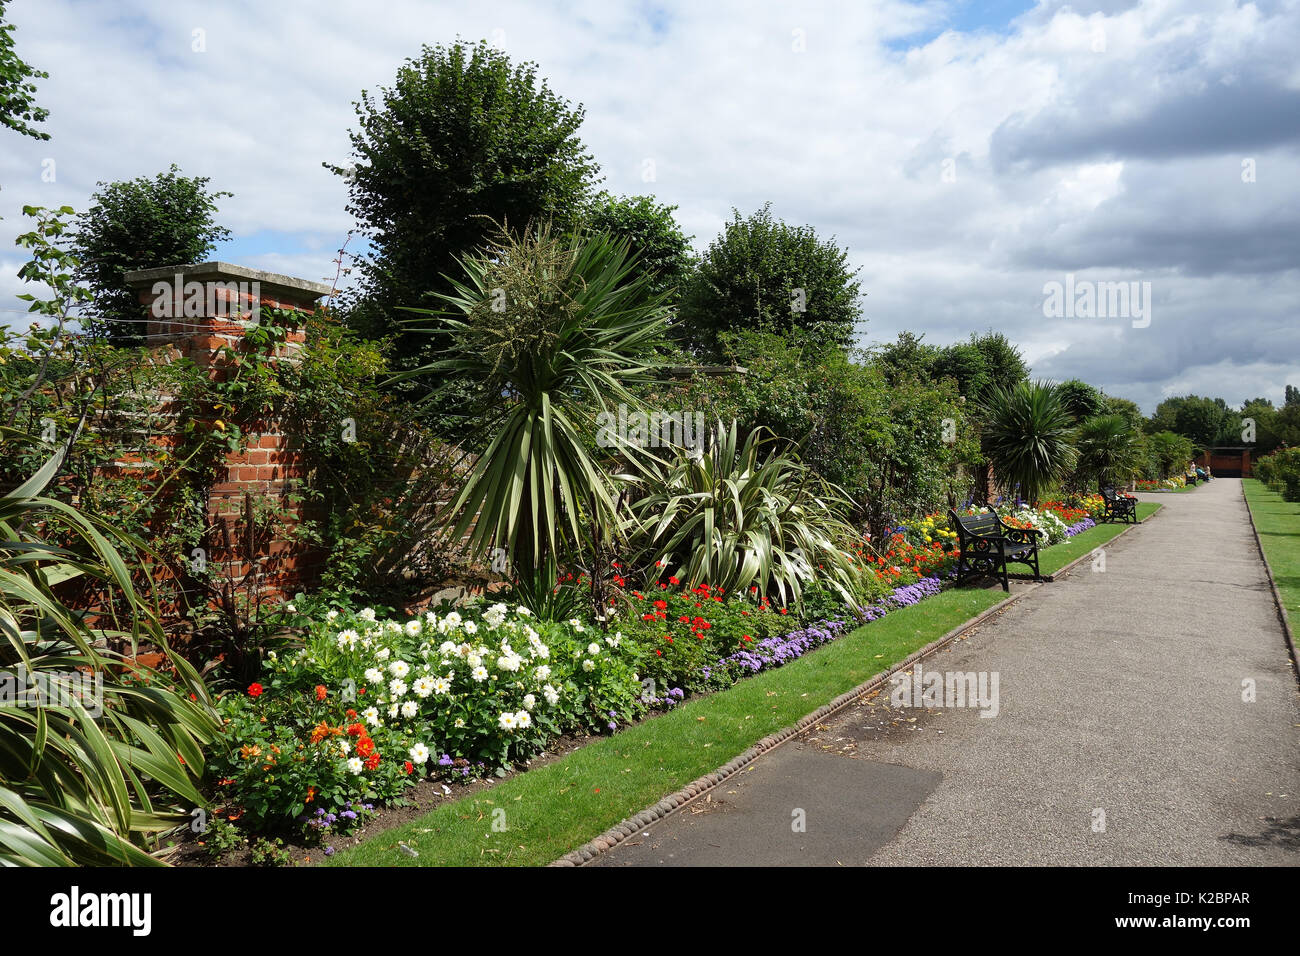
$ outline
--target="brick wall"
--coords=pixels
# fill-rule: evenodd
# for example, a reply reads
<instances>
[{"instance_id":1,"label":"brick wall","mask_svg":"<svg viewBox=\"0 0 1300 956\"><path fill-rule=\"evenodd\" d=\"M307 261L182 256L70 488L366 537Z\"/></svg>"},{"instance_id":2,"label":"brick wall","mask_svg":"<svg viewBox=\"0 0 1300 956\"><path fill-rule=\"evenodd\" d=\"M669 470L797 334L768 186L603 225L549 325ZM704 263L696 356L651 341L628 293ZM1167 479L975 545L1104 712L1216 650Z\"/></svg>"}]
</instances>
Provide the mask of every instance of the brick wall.
<instances>
[{"instance_id":1,"label":"brick wall","mask_svg":"<svg viewBox=\"0 0 1300 956\"><path fill-rule=\"evenodd\" d=\"M202 557L220 581L277 600L313 585L323 556L292 540L290 532L303 517L299 506L289 501L289 494L305 475L306 462L282 422L272 419L238 422L248 439L246 450L230 453L220 465L207 495L206 516L211 530ZM330 286L218 262L135 271L126 277L148 312L144 334L152 362L171 362L184 355L216 381L229 373L223 350L247 351L246 333L257 324L260 309L275 308L310 313ZM247 511L271 504L288 514L286 520L269 525L275 530L252 531L245 519ZM276 353L276 361L294 362L305 340L304 331L291 331ZM156 415L176 421L175 396L157 395ZM149 443L162 449L176 443L163 427ZM154 462L118 461L115 468L152 470ZM168 520L170 512L164 500L156 510L159 520Z\"/></svg>"}]
</instances>

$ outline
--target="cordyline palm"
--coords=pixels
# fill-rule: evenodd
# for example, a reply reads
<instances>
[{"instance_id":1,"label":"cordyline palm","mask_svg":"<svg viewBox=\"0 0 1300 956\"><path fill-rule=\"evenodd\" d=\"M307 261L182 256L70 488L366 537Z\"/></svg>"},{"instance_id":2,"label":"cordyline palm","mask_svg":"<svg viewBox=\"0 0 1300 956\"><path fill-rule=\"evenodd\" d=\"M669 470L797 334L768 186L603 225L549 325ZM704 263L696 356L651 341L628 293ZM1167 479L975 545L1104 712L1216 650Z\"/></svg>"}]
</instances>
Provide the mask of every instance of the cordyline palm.
<instances>
[{"instance_id":1,"label":"cordyline palm","mask_svg":"<svg viewBox=\"0 0 1300 956\"><path fill-rule=\"evenodd\" d=\"M1043 381L1023 381L1010 388L993 387L983 403L982 412L984 420L983 446L996 474L1006 486L1018 485L1021 496L1035 508L1041 495L1069 474L1077 458L1072 436L1074 421L1062 402L1056 385Z\"/></svg>"},{"instance_id":2,"label":"cordyline palm","mask_svg":"<svg viewBox=\"0 0 1300 956\"><path fill-rule=\"evenodd\" d=\"M206 803L196 787L204 767L202 747L218 730L200 677L176 655L169 660L179 675L176 681L148 668L131 666L140 681L123 677L128 671L122 658L96 645L109 637L129 639L133 648L141 636L166 649L152 615L136 591L118 546L131 547L129 539L62 502L40 496L59 466L58 455L21 486L0 497L0 677L10 692L0 698L0 865L158 864L145 845L150 837L190 821L189 811ZM109 592L129 629L114 632L95 625L63 604L58 592L70 582L90 583ZM102 678L102 701L79 701L69 694L13 699L18 688L60 685L76 673Z\"/></svg>"},{"instance_id":3,"label":"cordyline palm","mask_svg":"<svg viewBox=\"0 0 1300 956\"><path fill-rule=\"evenodd\" d=\"M682 450L670 461L647 460L641 463L641 475L629 477L646 491L631 507L632 517L625 526L632 565L676 577L691 587L706 583L737 593L752 587L799 603L804 586L816 579L836 589L850 606L854 606L860 572L840 543L855 538L855 532L842 516L852 507L846 496L796 460L776 453L774 440L755 430L739 443L735 421L729 427L718 421L702 454Z\"/></svg>"},{"instance_id":4,"label":"cordyline palm","mask_svg":"<svg viewBox=\"0 0 1300 956\"><path fill-rule=\"evenodd\" d=\"M1126 482L1138 468L1139 446L1136 432L1126 419L1118 415L1099 415L1086 420L1078 427L1075 439L1079 456L1078 466L1081 473L1097 480L1099 490L1109 485Z\"/></svg>"},{"instance_id":5,"label":"cordyline palm","mask_svg":"<svg viewBox=\"0 0 1300 956\"><path fill-rule=\"evenodd\" d=\"M482 558L494 547L504 548L511 557L516 578L525 584L546 578L553 584L557 559L596 541L608 542L617 517L612 482L595 458L590 439L598 413L635 400L626 386L650 379L653 346L661 340L670 318L662 296L650 293L650 276L636 273L626 245L602 234L586 237L553 235L547 226L518 237L503 235L488 250L464 260L465 278L453 282L455 293L440 296L449 307L440 314L417 309L442 321L440 330L455 334L449 357L409 373L467 379L489 399L478 421L490 439L445 514L446 526L456 541L467 535L470 552Z\"/></svg>"}]
</instances>

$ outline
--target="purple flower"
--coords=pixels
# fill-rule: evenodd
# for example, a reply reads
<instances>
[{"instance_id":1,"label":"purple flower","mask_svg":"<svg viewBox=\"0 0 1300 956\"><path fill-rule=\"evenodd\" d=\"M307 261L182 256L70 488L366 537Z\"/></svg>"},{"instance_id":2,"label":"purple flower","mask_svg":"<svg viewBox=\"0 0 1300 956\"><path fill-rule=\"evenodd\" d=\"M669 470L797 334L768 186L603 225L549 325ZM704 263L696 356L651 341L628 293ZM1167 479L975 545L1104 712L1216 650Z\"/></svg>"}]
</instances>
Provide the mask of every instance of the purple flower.
<instances>
[{"instance_id":1,"label":"purple flower","mask_svg":"<svg viewBox=\"0 0 1300 956\"><path fill-rule=\"evenodd\" d=\"M447 754L443 754L438 761L438 766L448 766L452 765L453 761L451 757Z\"/></svg>"},{"instance_id":2,"label":"purple flower","mask_svg":"<svg viewBox=\"0 0 1300 956\"><path fill-rule=\"evenodd\" d=\"M331 845L324 847L324 855L328 857L334 855L336 849Z\"/></svg>"},{"instance_id":3,"label":"purple flower","mask_svg":"<svg viewBox=\"0 0 1300 956\"><path fill-rule=\"evenodd\" d=\"M607 726L610 731L613 731L617 729L617 723L611 720L607 724Z\"/></svg>"}]
</instances>

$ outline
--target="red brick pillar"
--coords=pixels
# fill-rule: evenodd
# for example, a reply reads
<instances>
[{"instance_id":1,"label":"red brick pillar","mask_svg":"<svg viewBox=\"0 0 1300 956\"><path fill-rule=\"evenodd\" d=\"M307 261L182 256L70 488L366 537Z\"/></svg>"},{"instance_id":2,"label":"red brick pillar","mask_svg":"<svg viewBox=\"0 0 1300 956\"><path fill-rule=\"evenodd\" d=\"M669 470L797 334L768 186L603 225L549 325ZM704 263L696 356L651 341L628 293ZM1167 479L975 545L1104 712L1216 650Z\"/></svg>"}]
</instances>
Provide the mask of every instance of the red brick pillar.
<instances>
[{"instance_id":1,"label":"red brick pillar","mask_svg":"<svg viewBox=\"0 0 1300 956\"><path fill-rule=\"evenodd\" d=\"M320 558L285 535L302 516L287 496L306 472L302 454L280 420L237 421L248 437L246 450L228 454L208 495L208 519L214 530L211 551L204 559L217 562L220 576L249 584L246 576L256 571L255 581L264 598L278 599L311 584ZM218 262L144 269L127 274L127 280L147 309L145 344L164 360L185 355L216 381L229 373L225 349L247 351L246 333L258 325L265 309L273 308L308 314L315 310L317 301L332 290L328 285ZM252 502L272 502L291 515L280 533L258 539L253 562L246 561L247 551L240 542L243 513L251 495ZM304 330L291 330L275 356L278 361L294 361L305 340ZM225 428L217 413L211 427Z\"/></svg>"}]
</instances>

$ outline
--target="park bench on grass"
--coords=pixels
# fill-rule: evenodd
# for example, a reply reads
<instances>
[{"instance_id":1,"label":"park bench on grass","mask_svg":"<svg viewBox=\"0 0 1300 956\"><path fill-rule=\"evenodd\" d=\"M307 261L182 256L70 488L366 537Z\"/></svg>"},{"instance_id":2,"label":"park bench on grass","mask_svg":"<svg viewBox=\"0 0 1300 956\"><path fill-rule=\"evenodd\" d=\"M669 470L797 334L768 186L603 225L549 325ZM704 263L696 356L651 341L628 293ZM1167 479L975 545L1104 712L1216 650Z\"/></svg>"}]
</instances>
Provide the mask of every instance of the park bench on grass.
<instances>
[{"instance_id":1,"label":"park bench on grass","mask_svg":"<svg viewBox=\"0 0 1300 956\"><path fill-rule=\"evenodd\" d=\"M1036 529L1019 529L1007 525L993 512L972 516L962 516L949 509L949 520L958 537L959 557L957 568L957 585L961 585L966 578L989 574L999 579L1004 590L1009 592L1007 566L1009 562L1025 564L1033 570L1034 581L1042 580L1038 560L1038 538L1043 533Z\"/></svg>"},{"instance_id":2,"label":"park bench on grass","mask_svg":"<svg viewBox=\"0 0 1300 956\"><path fill-rule=\"evenodd\" d=\"M1193 486L1197 485L1198 477L1195 473L1189 473L1184 476L1185 478L1186 484Z\"/></svg>"},{"instance_id":3,"label":"park bench on grass","mask_svg":"<svg viewBox=\"0 0 1300 956\"><path fill-rule=\"evenodd\" d=\"M1103 516L1103 522L1120 521L1127 523L1136 523L1136 510L1137 500L1117 493L1113 487L1106 487L1102 492L1105 510Z\"/></svg>"}]
</instances>

